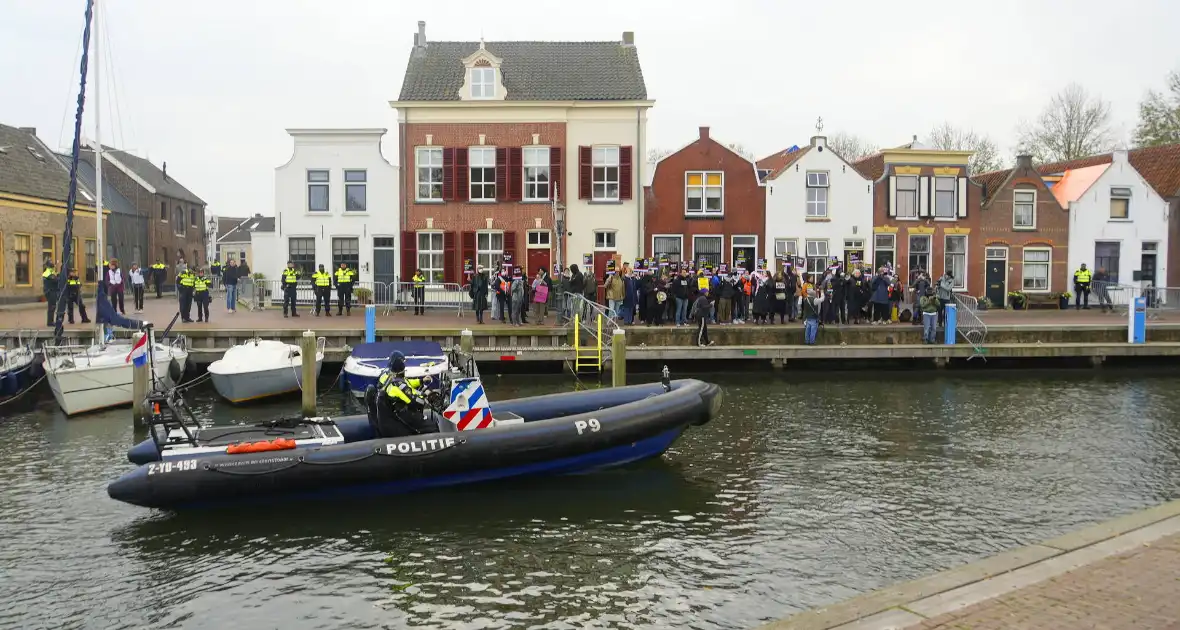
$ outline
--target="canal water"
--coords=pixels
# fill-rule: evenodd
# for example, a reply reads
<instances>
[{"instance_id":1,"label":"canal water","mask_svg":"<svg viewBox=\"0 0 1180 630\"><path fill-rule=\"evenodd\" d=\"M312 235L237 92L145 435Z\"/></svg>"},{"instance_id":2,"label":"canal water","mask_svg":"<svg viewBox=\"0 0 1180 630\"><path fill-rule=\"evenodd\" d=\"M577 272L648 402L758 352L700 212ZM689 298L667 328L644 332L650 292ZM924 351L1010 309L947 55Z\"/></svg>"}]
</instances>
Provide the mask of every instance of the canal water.
<instances>
[{"instance_id":1,"label":"canal water","mask_svg":"<svg viewBox=\"0 0 1180 630\"><path fill-rule=\"evenodd\" d=\"M123 455L134 438L127 409L66 421L49 398L3 414L4 447L0 449L0 628L545 628L743 628L1054 535L1178 496L1180 465L1180 377L1110 371L950 375L835 373L812 379L791 374L717 376L727 393L723 414L708 426L690 431L661 461L598 474L516 482L373 500L174 515L129 507L107 499L104 484L130 467ZM210 389L196 393L197 410L221 423L258 420L295 410L296 401L237 409L214 402ZM489 394L498 399L572 388L568 377L490 377Z\"/></svg>"}]
</instances>

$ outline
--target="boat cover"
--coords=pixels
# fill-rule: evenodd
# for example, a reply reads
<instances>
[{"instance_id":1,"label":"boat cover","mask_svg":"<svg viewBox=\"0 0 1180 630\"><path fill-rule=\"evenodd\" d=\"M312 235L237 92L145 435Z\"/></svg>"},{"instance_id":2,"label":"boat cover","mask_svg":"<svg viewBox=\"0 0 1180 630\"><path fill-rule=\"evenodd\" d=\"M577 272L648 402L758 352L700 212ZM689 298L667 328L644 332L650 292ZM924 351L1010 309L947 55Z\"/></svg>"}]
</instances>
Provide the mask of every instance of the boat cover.
<instances>
[{"instance_id":1,"label":"boat cover","mask_svg":"<svg viewBox=\"0 0 1180 630\"><path fill-rule=\"evenodd\" d=\"M440 343L429 341L392 341L360 344L353 349L351 356L363 364L378 367L384 367L388 358L395 350L400 351L405 355L407 367L417 367L432 361L446 360L446 356Z\"/></svg>"}]
</instances>

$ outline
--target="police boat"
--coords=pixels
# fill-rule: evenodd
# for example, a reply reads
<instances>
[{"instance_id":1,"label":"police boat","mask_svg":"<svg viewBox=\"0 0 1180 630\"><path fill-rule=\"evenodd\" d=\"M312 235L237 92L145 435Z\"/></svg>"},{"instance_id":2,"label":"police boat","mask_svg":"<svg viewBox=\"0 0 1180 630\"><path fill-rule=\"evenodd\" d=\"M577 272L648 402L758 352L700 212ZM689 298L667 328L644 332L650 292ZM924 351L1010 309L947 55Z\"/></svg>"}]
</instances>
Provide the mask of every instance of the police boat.
<instances>
[{"instance_id":1,"label":"police boat","mask_svg":"<svg viewBox=\"0 0 1180 630\"><path fill-rule=\"evenodd\" d=\"M401 352L406 358L406 377L411 378L432 377L431 382L435 387L442 382L442 376L451 369L447 354L439 343L428 341L394 341L366 343L357 345L344 362L342 385L356 397L361 398L369 385L375 385L380 374L384 371L388 357L395 352Z\"/></svg>"},{"instance_id":2,"label":"police boat","mask_svg":"<svg viewBox=\"0 0 1180 630\"><path fill-rule=\"evenodd\" d=\"M489 403L477 376L457 379L449 385L449 396L435 389L427 413L438 431L382 438L379 425L365 416L278 419L253 426L201 427L176 391L150 397L150 437L128 451L128 459L139 466L109 484L108 495L115 500L143 507L179 510L261 500L304 500L400 493L524 476L578 473L618 466L662 455L689 426L704 424L718 413L723 397L719 386L694 379L670 380L666 371L661 383L544 395Z\"/></svg>"}]
</instances>

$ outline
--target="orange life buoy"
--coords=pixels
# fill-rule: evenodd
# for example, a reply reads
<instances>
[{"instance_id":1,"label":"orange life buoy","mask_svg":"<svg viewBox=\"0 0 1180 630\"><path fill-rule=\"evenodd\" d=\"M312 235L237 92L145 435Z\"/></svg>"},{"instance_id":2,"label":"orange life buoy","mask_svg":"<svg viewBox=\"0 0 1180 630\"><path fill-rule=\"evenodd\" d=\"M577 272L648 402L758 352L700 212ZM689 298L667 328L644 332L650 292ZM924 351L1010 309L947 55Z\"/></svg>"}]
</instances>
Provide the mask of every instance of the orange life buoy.
<instances>
[{"instance_id":1,"label":"orange life buoy","mask_svg":"<svg viewBox=\"0 0 1180 630\"><path fill-rule=\"evenodd\" d=\"M296 448L296 441L292 439L282 438L278 438L271 441L261 441L255 442L234 444L227 447L226 454L239 454L292 449Z\"/></svg>"}]
</instances>

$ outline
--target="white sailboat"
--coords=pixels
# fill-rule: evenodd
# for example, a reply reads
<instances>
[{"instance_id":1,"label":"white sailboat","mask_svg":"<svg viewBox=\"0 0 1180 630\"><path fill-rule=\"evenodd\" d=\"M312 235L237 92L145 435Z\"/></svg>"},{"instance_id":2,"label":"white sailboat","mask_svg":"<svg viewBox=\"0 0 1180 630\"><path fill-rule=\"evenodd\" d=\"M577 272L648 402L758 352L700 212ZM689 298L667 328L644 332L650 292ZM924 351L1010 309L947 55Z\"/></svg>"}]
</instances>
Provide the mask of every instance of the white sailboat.
<instances>
[{"instance_id":1,"label":"white sailboat","mask_svg":"<svg viewBox=\"0 0 1180 630\"><path fill-rule=\"evenodd\" d=\"M131 340L108 340L104 327L100 325L97 330L95 342L90 345L46 343L43 348L46 376L58 404L68 416L106 408L131 404L133 400L133 367L130 357L132 346ZM97 233L97 253L104 255L102 217L103 200L102 171L101 112L100 49L98 0L94 0L92 22L93 35L95 138L94 144L96 180L95 184ZM184 339L178 336L171 344L156 343L153 337L149 340L154 378L168 388L182 377L188 357Z\"/></svg>"}]
</instances>

